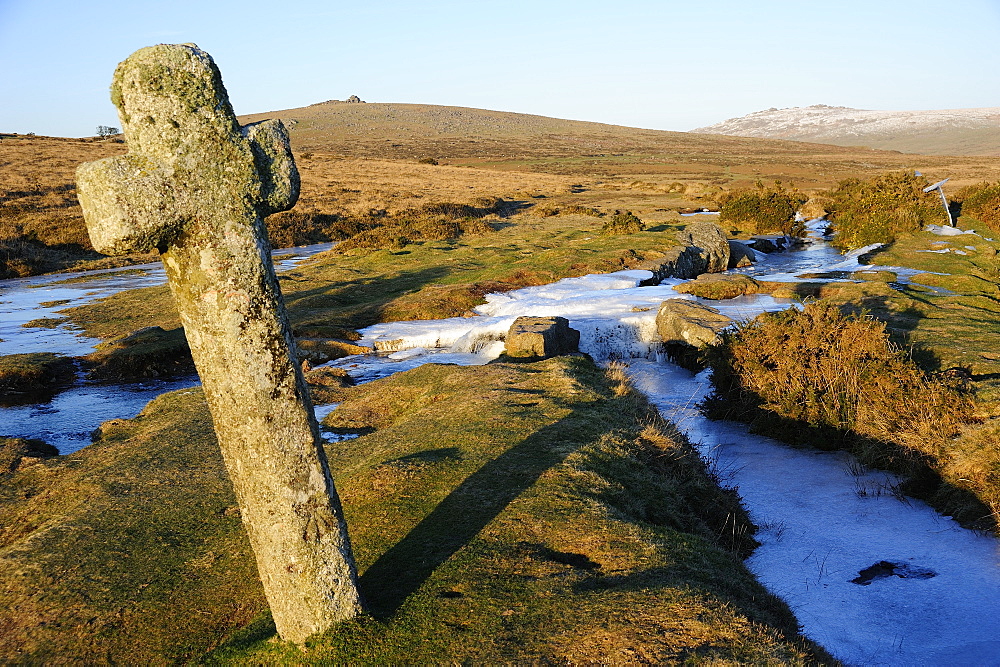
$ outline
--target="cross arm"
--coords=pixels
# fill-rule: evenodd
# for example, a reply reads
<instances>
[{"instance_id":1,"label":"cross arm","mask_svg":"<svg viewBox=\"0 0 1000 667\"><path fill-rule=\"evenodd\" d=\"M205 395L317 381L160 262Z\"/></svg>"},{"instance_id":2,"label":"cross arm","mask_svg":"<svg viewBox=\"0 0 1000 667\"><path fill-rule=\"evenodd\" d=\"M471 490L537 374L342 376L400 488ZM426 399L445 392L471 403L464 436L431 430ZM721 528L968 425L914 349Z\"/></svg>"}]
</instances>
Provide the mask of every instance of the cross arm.
<instances>
[{"instance_id":1,"label":"cross arm","mask_svg":"<svg viewBox=\"0 0 1000 667\"><path fill-rule=\"evenodd\" d=\"M298 199L300 182L299 174L291 151L287 129L279 119L270 119L264 121L243 126L242 131L250 143L261 182L261 192L260 215L265 216L292 208Z\"/></svg>"},{"instance_id":2,"label":"cross arm","mask_svg":"<svg viewBox=\"0 0 1000 667\"><path fill-rule=\"evenodd\" d=\"M104 254L117 255L151 251L169 242L179 231L184 221L176 212L171 176L168 170L156 163L132 154L98 160L82 164L77 169L77 191L91 240L96 250Z\"/></svg>"}]
</instances>

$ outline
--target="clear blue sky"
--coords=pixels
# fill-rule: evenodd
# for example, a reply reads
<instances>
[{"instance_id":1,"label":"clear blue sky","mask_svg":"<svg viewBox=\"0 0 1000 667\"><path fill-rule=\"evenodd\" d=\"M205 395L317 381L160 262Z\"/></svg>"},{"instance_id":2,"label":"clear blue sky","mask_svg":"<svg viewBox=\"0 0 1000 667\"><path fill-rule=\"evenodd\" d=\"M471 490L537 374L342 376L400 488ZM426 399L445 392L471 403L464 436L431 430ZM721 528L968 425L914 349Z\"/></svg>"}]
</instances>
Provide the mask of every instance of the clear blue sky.
<instances>
[{"instance_id":1,"label":"clear blue sky","mask_svg":"<svg viewBox=\"0 0 1000 667\"><path fill-rule=\"evenodd\" d=\"M770 107L805 106L818 103L873 109L932 109L1000 106L1000 0L825 0L552 1L548 0L399 2L394 0L239 2L224 0L0 0L0 131L65 136L93 135L97 125L120 125L107 91L115 65L141 46L164 42L194 42L214 56L238 114L285 109L356 94L370 102L406 102L477 107L660 129L685 130Z\"/></svg>"}]
</instances>

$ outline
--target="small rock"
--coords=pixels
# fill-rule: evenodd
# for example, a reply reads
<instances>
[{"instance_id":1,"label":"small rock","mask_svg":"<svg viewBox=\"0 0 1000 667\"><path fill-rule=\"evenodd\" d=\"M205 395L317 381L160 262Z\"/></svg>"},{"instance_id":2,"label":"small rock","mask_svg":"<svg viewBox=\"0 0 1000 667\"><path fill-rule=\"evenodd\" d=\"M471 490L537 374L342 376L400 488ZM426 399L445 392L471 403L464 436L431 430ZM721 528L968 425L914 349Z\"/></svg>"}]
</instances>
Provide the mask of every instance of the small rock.
<instances>
[{"instance_id":1,"label":"small rock","mask_svg":"<svg viewBox=\"0 0 1000 667\"><path fill-rule=\"evenodd\" d=\"M731 324L732 320L714 308L689 300L676 298L664 301L661 305L656 318L657 329L663 341L669 344L683 343L698 348L714 342L721 331Z\"/></svg>"},{"instance_id":2,"label":"small rock","mask_svg":"<svg viewBox=\"0 0 1000 667\"><path fill-rule=\"evenodd\" d=\"M753 251L745 244L739 241L733 240L729 240L730 254L728 268L743 268L751 266L756 261L756 257Z\"/></svg>"},{"instance_id":3,"label":"small rock","mask_svg":"<svg viewBox=\"0 0 1000 667\"><path fill-rule=\"evenodd\" d=\"M505 352L506 356L522 359L541 359L579 352L580 331L570 328L568 320L562 317L519 317L514 322L507 333Z\"/></svg>"}]
</instances>

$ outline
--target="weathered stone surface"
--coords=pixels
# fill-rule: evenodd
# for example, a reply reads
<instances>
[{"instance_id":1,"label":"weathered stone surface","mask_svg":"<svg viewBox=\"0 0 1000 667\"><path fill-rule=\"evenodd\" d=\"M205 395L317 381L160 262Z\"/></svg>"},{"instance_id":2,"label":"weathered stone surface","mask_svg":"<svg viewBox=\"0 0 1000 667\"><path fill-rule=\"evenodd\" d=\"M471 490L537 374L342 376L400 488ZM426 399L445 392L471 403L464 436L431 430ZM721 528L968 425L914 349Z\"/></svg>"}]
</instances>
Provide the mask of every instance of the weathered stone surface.
<instances>
[{"instance_id":1,"label":"weathered stone surface","mask_svg":"<svg viewBox=\"0 0 1000 667\"><path fill-rule=\"evenodd\" d=\"M728 264L728 268L743 268L751 266L756 261L756 257L753 251L746 245L740 241L730 240L728 242L730 249L730 256Z\"/></svg>"},{"instance_id":2,"label":"weathered stone surface","mask_svg":"<svg viewBox=\"0 0 1000 667\"><path fill-rule=\"evenodd\" d=\"M297 642L361 611L355 569L345 523L298 360L270 256L263 216L292 207L297 199L299 183L286 132L280 120L239 127L212 57L193 45L161 45L140 49L117 67L112 87L112 100L117 105L130 153L82 165L77 172L79 196L94 247L110 254L159 249L198 372L201 377L222 452L233 483L277 628L282 637Z\"/></svg>"},{"instance_id":3,"label":"weathered stone surface","mask_svg":"<svg viewBox=\"0 0 1000 667\"><path fill-rule=\"evenodd\" d=\"M646 260L634 268L648 270L653 273L653 278L643 284L655 285L667 278L692 278L705 271L706 264L699 249L692 246L678 246L667 250L663 257Z\"/></svg>"},{"instance_id":4,"label":"weathered stone surface","mask_svg":"<svg viewBox=\"0 0 1000 667\"><path fill-rule=\"evenodd\" d=\"M662 257L646 260L634 268L652 271L654 276L643 285L655 285L667 278L693 278L703 273L724 271L728 268L730 253L729 244L725 234L716 224L706 221L690 223L682 237L683 244L667 250Z\"/></svg>"},{"instance_id":5,"label":"weathered stone surface","mask_svg":"<svg viewBox=\"0 0 1000 667\"><path fill-rule=\"evenodd\" d=\"M659 334L665 343L685 343L697 348L714 342L721 331L731 324L732 320L715 309L687 299L668 299L662 303L657 314L656 323Z\"/></svg>"},{"instance_id":6,"label":"weathered stone surface","mask_svg":"<svg viewBox=\"0 0 1000 667\"><path fill-rule=\"evenodd\" d=\"M518 317L509 329L505 343L505 354L510 357L519 358L542 359L579 351L580 332L569 327L568 319L561 317Z\"/></svg>"},{"instance_id":7,"label":"weathered stone surface","mask_svg":"<svg viewBox=\"0 0 1000 667\"><path fill-rule=\"evenodd\" d=\"M705 262L705 268L703 272L714 273L725 271L728 267L729 262L730 250L726 234L718 225L708 221L698 221L689 225L685 230L688 240L688 244L698 249Z\"/></svg>"},{"instance_id":8,"label":"weathered stone surface","mask_svg":"<svg viewBox=\"0 0 1000 667\"><path fill-rule=\"evenodd\" d=\"M779 252L785 250L788 243L788 238L782 235L761 235L752 237L748 245L755 250L766 253L770 253Z\"/></svg>"},{"instance_id":9,"label":"weathered stone surface","mask_svg":"<svg viewBox=\"0 0 1000 667\"><path fill-rule=\"evenodd\" d=\"M716 299L728 299L747 294L754 294L760 292L760 286L759 282L748 276L740 274L704 274L691 281L674 287L676 292L692 294L701 298Z\"/></svg>"}]
</instances>

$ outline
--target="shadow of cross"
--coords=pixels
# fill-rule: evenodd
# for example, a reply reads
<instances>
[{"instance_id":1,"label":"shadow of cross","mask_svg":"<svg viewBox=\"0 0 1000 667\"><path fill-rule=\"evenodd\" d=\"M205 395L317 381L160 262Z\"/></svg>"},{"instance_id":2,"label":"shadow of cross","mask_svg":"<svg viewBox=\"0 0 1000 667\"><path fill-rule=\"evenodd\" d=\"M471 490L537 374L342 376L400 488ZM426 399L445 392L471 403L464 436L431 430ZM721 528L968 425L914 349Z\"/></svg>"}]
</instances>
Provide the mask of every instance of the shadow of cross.
<instances>
[{"instance_id":1,"label":"shadow of cross","mask_svg":"<svg viewBox=\"0 0 1000 667\"><path fill-rule=\"evenodd\" d=\"M296 360L294 343L272 264L262 217L294 206L300 185L284 126L277 120L239 127L212 57L193 45L161 45L140 49L117 67L111 90L130 149L128 154L81 165L77 171L78 193L93 244L101 253L114 254L159 250L204 389L229 475L233 483L277 629L283 638L296 642L360 611L356 572L343 514L323 449L307 388Z\"/></svg>"}]
</instances>

